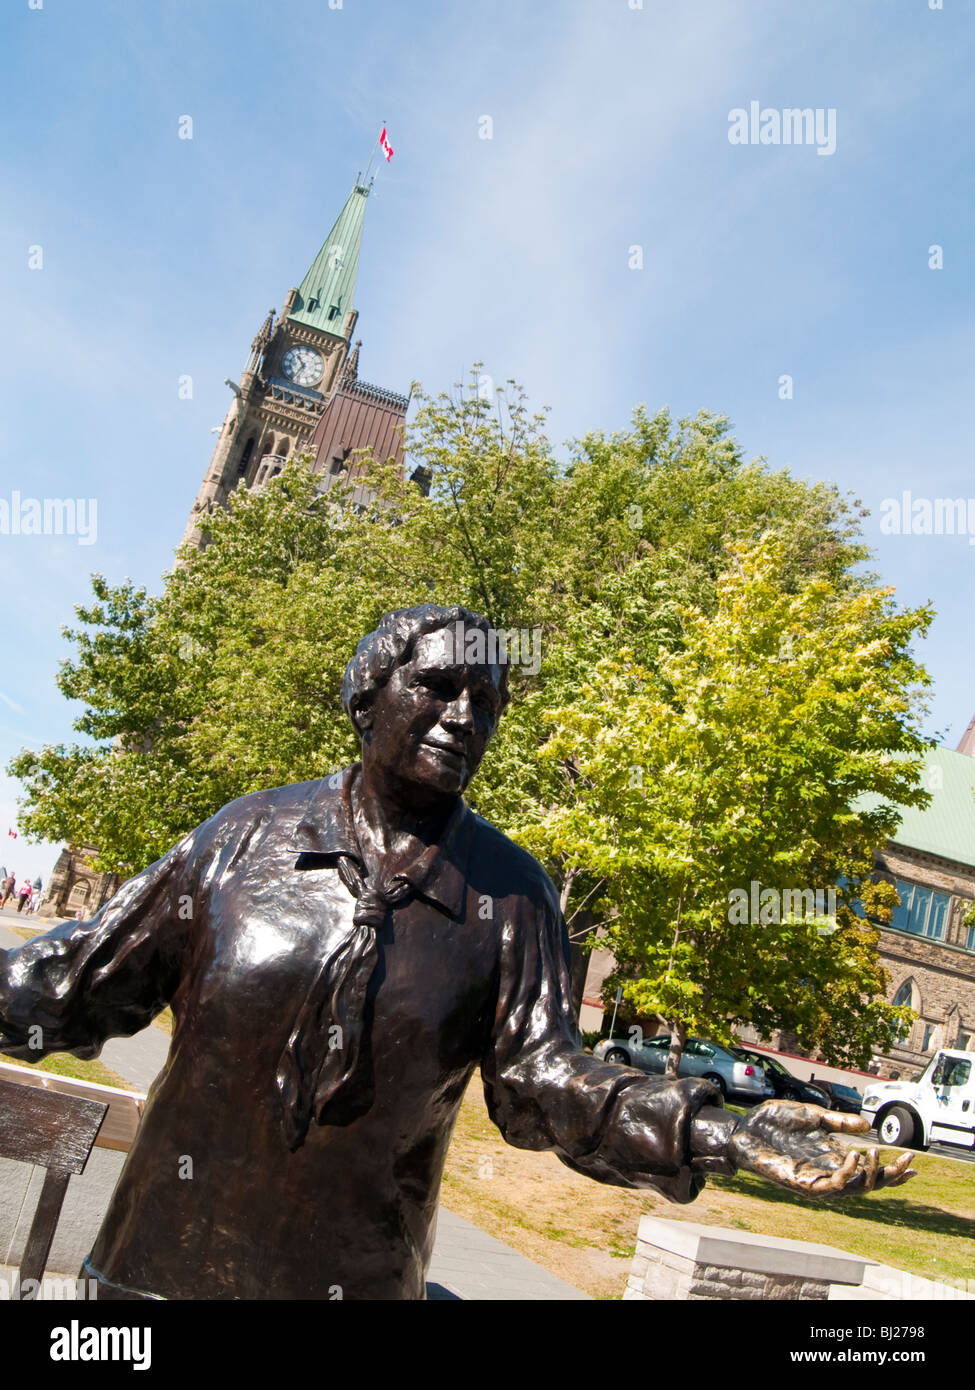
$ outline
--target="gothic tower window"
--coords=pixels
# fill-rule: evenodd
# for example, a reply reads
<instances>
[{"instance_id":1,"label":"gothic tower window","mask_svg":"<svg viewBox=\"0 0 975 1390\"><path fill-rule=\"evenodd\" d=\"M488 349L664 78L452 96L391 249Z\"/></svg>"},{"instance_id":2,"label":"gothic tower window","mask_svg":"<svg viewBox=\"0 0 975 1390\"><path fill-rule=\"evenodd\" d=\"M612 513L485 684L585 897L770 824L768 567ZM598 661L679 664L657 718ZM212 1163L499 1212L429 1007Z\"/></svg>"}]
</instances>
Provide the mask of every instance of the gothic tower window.
<instances>
[{"instance_id":1,"label":"gothic tower window","mask_svg":"<svg viewBox=\"0 0 975 1390\"><path fill-rule=\"evenodd\" d=\"M238 478L243 478L247 472L255 442L253 434L245 445L238 468Z\"/></svg>"}]
</instances>

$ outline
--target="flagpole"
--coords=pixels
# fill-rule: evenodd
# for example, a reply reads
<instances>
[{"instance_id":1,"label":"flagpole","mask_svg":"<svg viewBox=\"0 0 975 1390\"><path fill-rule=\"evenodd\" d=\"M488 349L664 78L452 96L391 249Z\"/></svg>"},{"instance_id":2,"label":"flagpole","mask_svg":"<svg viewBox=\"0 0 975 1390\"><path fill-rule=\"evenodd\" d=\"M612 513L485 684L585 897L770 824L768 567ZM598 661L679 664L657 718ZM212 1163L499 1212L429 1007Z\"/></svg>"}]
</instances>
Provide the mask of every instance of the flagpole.
<instances>
[{"instance_id":1,"label":"flagpole","mask_svg":"<svg viewBox=\"0 0 975 1390\"><path fill-rule=\"evenodd\" d=\"M362 186L366 186L372 162L379 144L379 136L377 136L371 151L365 173L363 177ZM381 130L385 129L387 123L383 119Z\"/></svg>"}]
</instances>

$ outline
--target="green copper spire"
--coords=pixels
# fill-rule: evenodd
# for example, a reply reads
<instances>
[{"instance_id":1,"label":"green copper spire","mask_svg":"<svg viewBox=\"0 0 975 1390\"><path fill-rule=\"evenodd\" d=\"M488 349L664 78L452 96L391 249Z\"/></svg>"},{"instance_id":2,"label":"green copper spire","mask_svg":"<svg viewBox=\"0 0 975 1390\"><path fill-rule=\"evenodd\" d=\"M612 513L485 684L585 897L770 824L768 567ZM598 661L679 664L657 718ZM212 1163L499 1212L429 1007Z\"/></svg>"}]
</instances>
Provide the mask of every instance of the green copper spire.
<instances>
[{"instance_id":1,"label":"green copper spire","mask_svg":"<svg viewBox=\"0 0 975 1390\"><path fill-rule=\"evenodd\" d=\"M365 205L370 187L357 182L347 200L328 237L301 283L296 303L288 315L290 319L341 337L345 336L345 319L353 304Z\"/></svg>"}]
</instances>

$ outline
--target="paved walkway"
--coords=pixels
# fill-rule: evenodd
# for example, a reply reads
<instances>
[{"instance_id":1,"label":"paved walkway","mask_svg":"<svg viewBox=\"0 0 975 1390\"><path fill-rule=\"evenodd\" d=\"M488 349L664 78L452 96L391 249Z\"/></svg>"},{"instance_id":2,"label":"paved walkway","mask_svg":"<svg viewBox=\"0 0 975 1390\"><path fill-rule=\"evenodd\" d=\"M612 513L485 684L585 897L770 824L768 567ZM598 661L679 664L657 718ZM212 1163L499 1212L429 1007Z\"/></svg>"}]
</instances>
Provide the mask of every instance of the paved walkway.
<instances>
[{"instance_id":1,"label":"paved walkway","mask_svg":"<svg viewBox=\"0 0 975 1390\"><path fill-rule=\"evenodd\" d=\"M429 1273L428 1294L431 1300L518 1301L589 1300L589 1296L556 1277L468 1221L440 1207L436 1244ZM167 1057L170 1039L162 1029L151 1026L130 1038L110 1039L103 1048L99 1058L133 1089L146 1091ZM104 1175L101 1179L91 1163L84 1179L105 1187L100 1210L104 1210L117 1176L116 1156L104 1153ZM16 912L0 912L0 950L24 945L23 939L7 927L18 920ZM20 924L49 928L49 922L21 918ZM93 1159L103 1153L96 1149Z\"/></svg>"},{"instance_id":2,"label":"paved walkway","mask_svg":"<svg viewBox=\"0 0 975 1390\"><path fill-rule=\"evenodd\" d=\"M440 1206L436 1244L429 1272L428 1295L431 1299L456 1298L475 1301L502 1300L531 1301L574 1300L590 1301L590 1296L554 1276L471 1223Z\"/></svg>"}]
</instances>

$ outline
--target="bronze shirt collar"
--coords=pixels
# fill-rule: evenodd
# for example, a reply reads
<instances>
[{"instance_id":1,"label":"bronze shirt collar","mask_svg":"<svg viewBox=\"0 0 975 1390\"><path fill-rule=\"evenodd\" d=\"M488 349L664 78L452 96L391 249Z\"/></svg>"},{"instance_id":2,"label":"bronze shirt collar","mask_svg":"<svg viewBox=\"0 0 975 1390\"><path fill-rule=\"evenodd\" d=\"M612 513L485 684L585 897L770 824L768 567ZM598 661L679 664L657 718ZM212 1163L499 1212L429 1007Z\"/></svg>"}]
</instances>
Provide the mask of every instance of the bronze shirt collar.
<instances>
[{"instance_id":1,"label":"bronze shirt collar","mask_svg":"<svg viewBox=\"0 0 975 1390\"><path fill-rule=\"evenodd\" d=\"M365 867L355 831L351 802L351 786L361 771L361 764L357 763L318 782L307 803L293 835L292 846L299 852L325 857L347 856L355 860L364 872ZM458 798L426 873L413 886L416 895L434 903L456 921L464 916L469 861L475 818L462 799Z\"/></svg>"}]
</instances>

